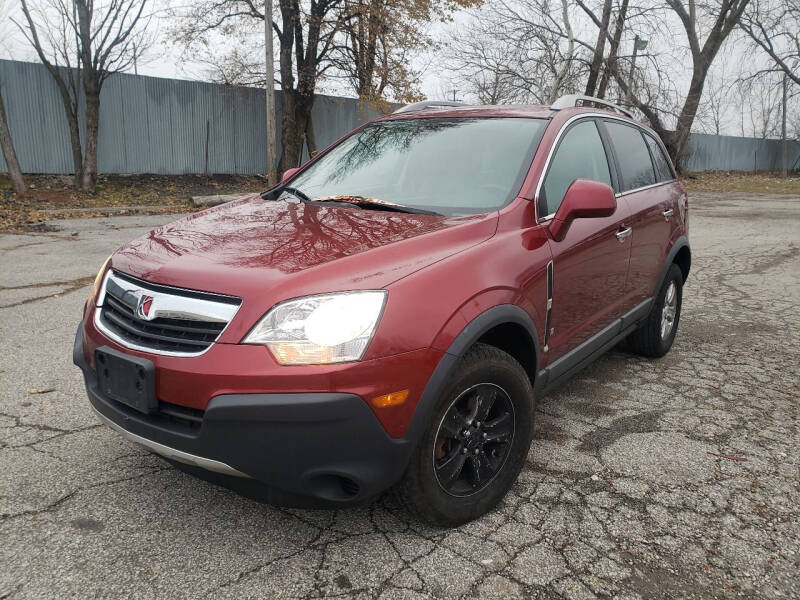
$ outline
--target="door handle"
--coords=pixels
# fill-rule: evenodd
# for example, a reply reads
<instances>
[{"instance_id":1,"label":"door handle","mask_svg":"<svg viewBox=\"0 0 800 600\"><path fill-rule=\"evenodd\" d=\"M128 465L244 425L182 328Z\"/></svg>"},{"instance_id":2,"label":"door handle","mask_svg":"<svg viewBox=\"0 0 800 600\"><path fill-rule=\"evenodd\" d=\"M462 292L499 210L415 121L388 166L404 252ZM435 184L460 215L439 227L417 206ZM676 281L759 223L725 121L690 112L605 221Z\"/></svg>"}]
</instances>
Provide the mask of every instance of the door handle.
<instances>
[{"instance_id":1,"label":"door handle","mask_svg":"<svg viewBox=\"0 0 800 600\"><path fill-rule=\"evenodd\" d=\"M619 231L615 234L618 240L622 242L623 241L632 234L632 227L628 227L624 229Z\"/></svg>"},{"instance_id":2,"label":"door handle","mask_svg":"<svg viewBox=\"0 0 800 600\"><path fill-rule=\"evenodd\" d=\"M662 212L663 215L667 220L674 215L674 210L672 209L668 209Z\"/></svg>"}]
</instances>

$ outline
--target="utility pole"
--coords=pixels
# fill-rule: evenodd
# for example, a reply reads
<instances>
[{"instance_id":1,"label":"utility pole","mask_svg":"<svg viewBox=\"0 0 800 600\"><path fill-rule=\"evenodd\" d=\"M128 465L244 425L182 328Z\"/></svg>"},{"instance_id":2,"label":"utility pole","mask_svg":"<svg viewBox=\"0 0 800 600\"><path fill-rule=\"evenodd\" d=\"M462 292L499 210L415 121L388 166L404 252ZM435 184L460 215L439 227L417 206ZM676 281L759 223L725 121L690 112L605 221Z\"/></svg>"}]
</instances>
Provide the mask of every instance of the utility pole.
<instances>
[{"instance_id":1,"label":"utility pole","mask_svg":"<svg viewBox=\"0 0 800 600\"><path fill-rule=\"evenodd\" d=\"M629 79L629 86L632 94L634 89L634 77L635 67L638 51L645 50L648 44L648 41L640 38L638 35L636 35L634 41L631 66L630 70Z\"/></svg>"},{"instance_id":2,"label":"utility pole","mask_svg":"<svg viewBox=\"0 0 800 600\"><path fill-rule=\"evenodd\" d=\"M787 74L784 72L782 86L782 152L782 178L788 178L788 153L787 130Z\"/></svg>"},{"instance_id":3,"label":"utility pole","mask_svg":"<svg viewBox=\"0 0 800 600\"><path fill-rule=\"evenodd\" d=\"M266 128L267 182L270 187L278 183L277 171L276 130L274 84L274 70L272 24L272 0L264 0L265 47L266 79L265 109L266 113Z\"/></svg>"}]
</instances>

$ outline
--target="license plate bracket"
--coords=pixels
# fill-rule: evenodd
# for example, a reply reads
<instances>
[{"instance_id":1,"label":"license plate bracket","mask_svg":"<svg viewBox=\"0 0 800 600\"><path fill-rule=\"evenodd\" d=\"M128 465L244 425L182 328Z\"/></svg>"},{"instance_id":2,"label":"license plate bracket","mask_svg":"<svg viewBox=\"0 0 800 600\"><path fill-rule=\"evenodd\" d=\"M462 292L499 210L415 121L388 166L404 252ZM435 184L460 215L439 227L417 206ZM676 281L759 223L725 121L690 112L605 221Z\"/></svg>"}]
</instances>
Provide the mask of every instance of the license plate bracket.
<instances>
[{"instance_id":1,"label":"license plate bracket","mask_svg":"<svg viewBox=\"0 0 800 600\"><path fill-rule=\"evenodd\" d=\"M95 349L95 363L99 388L101 392L111 399L126 405L140 412L147 414L157 410L158 402L155 391L155 367L152 361L142 358L125 354L106 346Z\"/></svg>"}]
</instances>

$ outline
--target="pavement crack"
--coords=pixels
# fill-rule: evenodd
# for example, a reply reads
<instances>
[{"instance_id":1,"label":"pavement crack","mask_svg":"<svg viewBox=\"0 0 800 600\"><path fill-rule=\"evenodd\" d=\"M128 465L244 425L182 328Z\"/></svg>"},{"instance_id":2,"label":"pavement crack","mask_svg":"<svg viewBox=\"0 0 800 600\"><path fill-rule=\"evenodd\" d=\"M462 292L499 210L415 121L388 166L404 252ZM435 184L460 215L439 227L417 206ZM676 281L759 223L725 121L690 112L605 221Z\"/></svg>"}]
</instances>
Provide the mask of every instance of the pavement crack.
<instances>
[{"instance_id":1,"label":"pavement crack","mask_svg":"<svg viewBox=\"0 0 800 600\"><path fill-rule=\"evenodd\" d=\"M24 305L39 301L62 296L73 292L89 285L93 282L96 276L92 275L67 281L47 282L8 287L0 286L0 292L11 290L32 289L37 288L61 286L63 289L54 293L28 298L9 304L0 305L0 309L10 308Z\"/></svg>"}]
</instances>

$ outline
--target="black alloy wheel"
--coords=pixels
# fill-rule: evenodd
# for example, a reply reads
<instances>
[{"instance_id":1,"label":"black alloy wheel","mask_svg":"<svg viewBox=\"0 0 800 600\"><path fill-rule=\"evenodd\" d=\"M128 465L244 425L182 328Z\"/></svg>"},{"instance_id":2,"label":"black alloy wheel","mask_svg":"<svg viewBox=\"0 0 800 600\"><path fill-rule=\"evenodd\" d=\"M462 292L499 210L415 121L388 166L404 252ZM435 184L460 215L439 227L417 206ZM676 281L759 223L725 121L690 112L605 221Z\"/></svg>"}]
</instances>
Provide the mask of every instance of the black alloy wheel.
<instances>
[{"instance_id":1,"label":"black alloy wheel","mask_svg":"<svg viewBox=\"0 0 800 600\"><path fill-rule=\"evenodd\" d=\"M532 439L535 403L531 379L520 363L502 349L478 342L466 352L453 367L447 382L434 400L430 418L409 461L407 470L395 489L398 499L422 520L436 526L453 527L477 518L494 508L511 488L526 461Z\"/></svg>"},{"instance_id":2,"label":"black alloy wheel","mask_svg":"<svg viewBox=\"0 0 800 600\"><path fill-rule=\"evenodd\" d=\"M492 383L480 383L466 390L453 401L440 422L433 450L434 470L439 484L445 492L454 496L467 496L479 491L491 482L504 465L514 438L514 406L505 390Z\"/></svg>"}]
</instances>

